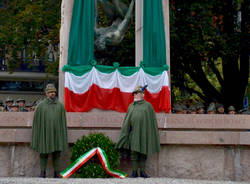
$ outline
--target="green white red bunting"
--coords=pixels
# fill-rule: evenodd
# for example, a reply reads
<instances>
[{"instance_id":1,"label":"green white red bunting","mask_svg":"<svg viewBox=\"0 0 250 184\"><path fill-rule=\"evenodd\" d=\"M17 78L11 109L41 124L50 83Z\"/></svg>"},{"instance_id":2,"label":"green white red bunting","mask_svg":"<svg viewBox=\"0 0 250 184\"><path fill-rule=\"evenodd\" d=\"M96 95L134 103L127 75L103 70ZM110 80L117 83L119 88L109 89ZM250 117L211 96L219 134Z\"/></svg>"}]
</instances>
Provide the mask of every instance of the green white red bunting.
<instances>
[{"instance_id":1,"label":"green white red bunting","mask_svg":"<svg viewBox=\"0 0 250 184\"><path fill-rule=\"evenodd\" d=\"M96 154L97 154L104 169L106 173L114 177L116 177L122 179L126 178L127 176L127 174L123 172L119 171L115 171L110 168L110 165L106 154L104 150L103 150L99 147L95 148L94 148L84 154L80 157L73 163L67 168L62 172L60 174L63 178L67 178L71 176L74 173L83 165Z\"/></svg>"},{"instance_id":2,"label":"green white red bunting","mask_svg":"<svg viewBox=\"0 0 250 184\"><path fill-rule=\"evenodd\" d=\"M167 71L164 70L156 75L153 75L146 72L141 68L134 72L125 75L117 69L115 69L109 72L104 72L104 69L101 71L94 67L83 74L77 75L73 72L65 72L65 107L68 112L87 112L95 108L106 110L114 110L120 112L126 112L129 105L133 100L132 91L139 85L143 86L147 85L148 86L145 91L145 100L151 103L153 107L156 112L164 112L168 113L171 108L170 96L169 81ZM129 71L130 67L126 70Z\"/></svg>"}]
</instances>

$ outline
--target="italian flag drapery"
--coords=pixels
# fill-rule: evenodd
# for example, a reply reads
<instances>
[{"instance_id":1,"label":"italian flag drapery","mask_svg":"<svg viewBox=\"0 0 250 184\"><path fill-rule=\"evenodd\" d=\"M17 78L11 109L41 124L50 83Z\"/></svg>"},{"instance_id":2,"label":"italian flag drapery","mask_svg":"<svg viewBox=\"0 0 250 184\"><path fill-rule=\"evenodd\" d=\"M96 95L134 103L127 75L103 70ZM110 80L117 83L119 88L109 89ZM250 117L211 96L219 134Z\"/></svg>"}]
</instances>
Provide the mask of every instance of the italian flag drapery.
<instances>
[{"instance_id":1,"label":"italian flag drapery","mask_svg":"<svg viewBox=\"0 0 250 184\"><path fill-rule=\"evenodd\" d=\"M161 0L144 0L144 11L143 16L144 20L143 39L143 61L141 67L119 67L119 64L114 63L114 66L106 66L96 65L93 54L94 42L94 27L95 19L94 15L95 9L95 1L91 0L75 0L73 10L69 40L68 59L68 64L64 66L65 76L65 107L68 112L87 112L94 108L106 110L113 110L121 112L126 112L129 104L133 101L132 91L139 85L143 86L148 85L145 92L145 99L152 104L156 112L169 112L171 108L170 99L170 93L168 76L167 71L169 67L165 65L166 60L165 36Z\"/></svg>"},{"instance_id":2,"label":"italian flag drapery","mask_svg":"<svg viewBox=\"0 0 250 184\"><path fill-rule=\"evenodd\" d=\"M66 72L65 77L65 106L68 111L73 112L87 112L94 108L97 108L105 110L113 110L125 113L129 105L133 100L132 92L136 86L141 85L141 86L148 85L145 92L145 100L149 101L153 106L156 112L169 112L170 108L170 103L169 98L170 94L168 86L168 72L161 68L144 69L140 67L132 67L134 68L122 67L118 68L98 65L100 66L93 66L83 72L79 72L79 70L71 70L70 72Z\"/></svg>"},{"instance_id":3,"label":"italian flag drapery","mask_svg":"<svg viewBox=\"0 0 250 184\"><path fill-rule=\"evenodd\" d=\"M116 177L122 179L126 178L127 176L127 174L121 171L116 170L116 171L111 169L110 166L110 164L107 156L104 150L103 150L99 147L95 148L94 148L84 154L72 163L70 166L60 173L60 175L64 178L68 178L73 174L82 166L95 155L97 154L104 169L106 173L114 177Z\"/></svg>"}]
</instances>

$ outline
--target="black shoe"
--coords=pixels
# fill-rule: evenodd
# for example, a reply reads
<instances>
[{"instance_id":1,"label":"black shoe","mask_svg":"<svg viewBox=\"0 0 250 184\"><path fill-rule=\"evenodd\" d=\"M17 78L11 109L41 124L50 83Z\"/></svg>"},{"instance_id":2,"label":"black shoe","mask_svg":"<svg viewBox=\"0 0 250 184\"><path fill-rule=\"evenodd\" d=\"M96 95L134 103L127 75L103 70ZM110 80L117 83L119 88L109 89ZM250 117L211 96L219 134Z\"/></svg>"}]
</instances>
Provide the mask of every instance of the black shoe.
<instances>
[{"instance_id":1,"label":"black shoe","mask_svg":"<svg viewBox=\"0 0 250 184\"><path fill-rule=\"evenodd\" d=\"M46 171L41 171L40 176L38 177L42 178L46 178Z\"/></svg>"},{"instance_id":2,"label":"black shoe","mask_svg":"<svg viewBox=\"0 0 250 184\"><path fill-rule=\"evenodd\" d=\"M55 171L54 174L54 178L61 178L60 174L58 173L60 172Z\"/></svg>"},{"instance_id":3,"label":"black shoe","mask_svg":"<svg viewBox=\"0 0 250 184\"><path fill-rule=\"evenodd\" d=\"M130 174L129 178L137 178L138 176L138 175L137 171L133 171L131 175Z\"/></svg>"},{"instance_id":4,"label":"black shoe","mask_svg":"<svg viewBox=\"0 0 250 184\"><path fill-rule=\"evenodd\" d=\"M146 171L141 171L140 173L140 177L146 178L150 178L151 177L144 172Z\"/></svg>"}]
</instances>

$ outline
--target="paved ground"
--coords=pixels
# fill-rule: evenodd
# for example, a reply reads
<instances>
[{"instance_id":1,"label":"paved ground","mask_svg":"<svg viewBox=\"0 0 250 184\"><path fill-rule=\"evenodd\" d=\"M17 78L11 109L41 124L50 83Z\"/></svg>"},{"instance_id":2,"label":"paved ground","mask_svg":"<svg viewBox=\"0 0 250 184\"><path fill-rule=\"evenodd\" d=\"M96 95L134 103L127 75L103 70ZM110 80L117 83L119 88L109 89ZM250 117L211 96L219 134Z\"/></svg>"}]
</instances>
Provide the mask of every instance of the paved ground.
<instances>
[{"instance_id":1,"label":"paved ground","mask_svg":"<svg viewBox=\"0 0 250 184\"><path fill-rule=\"evenodd\" d=\"M0 184L245 184L250 183L250 181L248 182L241 182L221 181L217 181L197 180L189 180L181 179L161 178L153 178L145 179L141 178L135 179L106 179L54 179L30 178L0 178Z\"/></svg>"}]
</instances>

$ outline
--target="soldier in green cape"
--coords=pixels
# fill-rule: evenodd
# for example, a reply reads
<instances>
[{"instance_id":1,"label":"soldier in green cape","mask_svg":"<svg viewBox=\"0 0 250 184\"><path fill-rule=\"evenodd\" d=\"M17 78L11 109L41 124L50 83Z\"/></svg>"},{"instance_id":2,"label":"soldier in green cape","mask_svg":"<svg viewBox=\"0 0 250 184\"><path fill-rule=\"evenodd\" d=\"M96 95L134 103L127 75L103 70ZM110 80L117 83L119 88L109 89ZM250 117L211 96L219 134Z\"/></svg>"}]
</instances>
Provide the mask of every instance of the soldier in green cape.
<instances>
[{"instance_id":1,"label":"soldier in green cape","mask_svg":"<svg viewBox=\"0 0 250 184\"><path fill-rule=\"evenodd\" d=\"M54 170L54 176L55 178L59 177L59 160L61 151L64 151L68 146L67 136L66 113L64 107L56 98L56 89L53 84L48 84L45 90L47 98L40 102L35 111L34 116L32 130L32 136L31 147L36 151L40 153L40 166L41 172L40 177L46 178L46 170L48 159L49 154L51 153L53 162Z\"/></svg>"},{"instance_id":2,"label":"soldier in green cape","mask_svg":"<svg viewBox=\"0 0 250 184\"><path fill-rule=\"evenodd\" d=\"M144 88L138 86L133 92L134 98L134 102L130 104L125 117L118 142L117 141L116 148L119 149L126 149L131 151L131 158L133 171L130 177L138 177L138 171L140 168L140 177L148 178L149 177L145 172L145 164L148 156L160 151L160 145L158 129L157 121L155 112L151 104L144 100Z\"/></svg>"}]
</instances>

